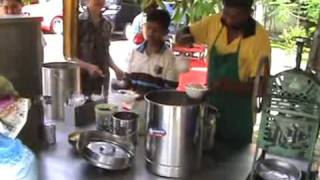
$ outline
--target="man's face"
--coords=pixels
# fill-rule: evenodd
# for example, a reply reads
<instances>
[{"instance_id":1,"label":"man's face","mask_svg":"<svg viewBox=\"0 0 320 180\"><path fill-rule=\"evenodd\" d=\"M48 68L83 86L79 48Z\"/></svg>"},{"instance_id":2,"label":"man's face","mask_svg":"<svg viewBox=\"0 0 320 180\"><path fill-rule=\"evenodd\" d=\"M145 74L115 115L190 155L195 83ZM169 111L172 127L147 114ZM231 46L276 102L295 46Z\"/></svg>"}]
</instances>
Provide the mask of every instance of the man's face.
<instances>
[{"instance_id":1,"label":"man's face","mask_svg":"<svg viewBox=\"0 0 320 180\"><path fill-rule=\"evenodd\" d=\"M167 32L158 22L146 22L144 26L143 32L145 39L151 42L161 42L163 41L165 36Z\"/></svg>"},{"instance_id":2,"label":"man's face","mask_svg":"<svg viewBox=\"0 0 320 180\"><path fill-rule=\"evenodd\" d=\"M4 12L4 14L21 14L22 6L23 5L15 0L4 0L3 3L2 8Z\"/></svg>"},{"instance_id":3,"label":"man's face","mask_svg":"<svg viewBox=\"0 0 320 180\"><path fill-rule=\"evenodd\" d=\"M237 30L241 29L250 17L251 12L250 11L250 10L244 8L228 7L224 7L223 11L222 20L225 25L229 28Z\"/></svg>"}]
</instances>

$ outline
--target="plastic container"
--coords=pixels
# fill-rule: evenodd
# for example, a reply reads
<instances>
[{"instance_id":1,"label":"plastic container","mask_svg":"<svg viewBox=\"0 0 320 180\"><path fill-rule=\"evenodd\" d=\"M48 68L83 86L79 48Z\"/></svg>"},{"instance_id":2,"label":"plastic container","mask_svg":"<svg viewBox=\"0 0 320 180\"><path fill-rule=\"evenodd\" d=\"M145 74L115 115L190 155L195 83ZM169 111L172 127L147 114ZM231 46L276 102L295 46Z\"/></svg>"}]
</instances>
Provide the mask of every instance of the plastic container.
<instances>
[{"instance_id":1,"label":"plastic container","mask_svg":"<svg viewBox=\"0 0 320 180\"><path fill-rule=\"evenodd\" d=\"M0 169L1 179L10 180L37 180L38 178L37 166L36 159L32 151L21 143L21 141L16 139L12 139L1 134L0 135Z\"/></svg>"},{"instance_id":2,"label":"plastic container","mask_svg":"<svg viewBox=\"0 0 320 180\"><path fill-rule=\"evenodd\" d=\"M112 114L118 110L117 106L109 104L101 103L103 104L97 104L95 107L95 114L96 124L97 130L108 131L109 127L109 123L111 122Z\"/></svg>"}]
</instances>

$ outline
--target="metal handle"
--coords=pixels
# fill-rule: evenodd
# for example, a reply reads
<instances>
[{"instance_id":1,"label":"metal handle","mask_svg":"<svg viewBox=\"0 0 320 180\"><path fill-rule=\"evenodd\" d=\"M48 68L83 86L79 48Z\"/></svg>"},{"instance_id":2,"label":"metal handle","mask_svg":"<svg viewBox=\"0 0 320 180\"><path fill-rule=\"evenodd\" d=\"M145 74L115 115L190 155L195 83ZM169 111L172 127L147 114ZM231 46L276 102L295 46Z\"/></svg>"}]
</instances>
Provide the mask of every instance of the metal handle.
<instances>
[{"instance_id":1,"label":"metal handle","mask_svg":"<svg viewBox=\"0 0 320 180\"><path fill-rule=\"evenodd\" d=\"M206 108L202 111L200 111L200 117L198 121L197 120L196 129L196 133L194 139L194 143L199 143L199 148L196 156L197 156L196 168L199 169L201 168L201 161L203 149L204 139L204 122L205 118Z\"/></svg>"},{"instance_id":2,"label":"metal handle","mask_svg":"<svg viewBox=\"0 0 320 180\"><path fill-rule=\"evenodd\" d=\"M220 115L217 108L215 106L208 104L206 104L203 112L202 125L202 146L203 146L202 149L205 150L209 150L213 147L215 131L215 122L216 120ZM211 118L209 117L215 117L213 118L209 119ZM211 114L212 116L209 115Z\"/></svg>"},{"instance_id":3,"label":"metal handle","mask_svg":"<svg viewBox=\"0 0 320 180\"><path fill-rule=\"evenodd\" d=\"M296 59L296 65L295 69L297 70L301 70L300 65L301 67L301 62L302 58L303 50L305 43L308 42L308 39L303 37L296 37L297 52Z\"/></svg>"},{"instance_id":4,"label":"metal handle","mask_svg":"<svg viewBox=\"0 0 320 180\"><path fill-rule=\"evenodd\" d=\"M320 23L317 29L317 30L314 35L312 45L309 56L307 68L307 71L310 72L313 70L317 72L319 72L320 68L319 70L320 53Z\"/></svg>"},{"instance_id":5,"label":"metal handle","mask_svg":"<svg viewBox=\"0 0 320 180\"><path fill-rule=\"evenodd\" d=\"M47 105L52 104L52 96L41 96L40 99L44 105Z\"/></svg>"},{"instance_id":6,"label":"metal handle","mask_svg":"<svg viewBox=\"0 0 320 180\"><path fill-rule=\"evenodd\" d=\"M269 58L267 57L261 59L258 66L258 70L256 76L254 80L252 98L252 108L254 113L258 113L261 112L263 103L264 103L266 92L267 94L267 87L270 76L270 65Z\"/></svg>"}]
</instances>

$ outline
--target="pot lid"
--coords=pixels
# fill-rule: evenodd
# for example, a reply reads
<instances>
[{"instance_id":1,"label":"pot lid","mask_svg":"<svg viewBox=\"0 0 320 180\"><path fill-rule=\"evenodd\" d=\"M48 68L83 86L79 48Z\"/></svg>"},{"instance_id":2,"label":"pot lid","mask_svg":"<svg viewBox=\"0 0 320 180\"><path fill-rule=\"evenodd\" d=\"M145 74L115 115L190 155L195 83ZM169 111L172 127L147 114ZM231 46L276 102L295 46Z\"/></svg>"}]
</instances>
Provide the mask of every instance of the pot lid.
<instances>
[{"instance_id":1,"label":"pot lid","mask_svg":"<svg viewBox=\"0 0 320 180\"><path fill-rule=\"evenodd\" d=\"M125 169L125 168L129 167L133 158L133 153L126 149L120 145L114 142L102 141L96 141L86 144L88 145L84 148L83 153L84 157L92 164L98 167L106 169L115 170Z\"/></svg>"},{"instance_id":2,"label":"pot lid","mask_svg":"<svg viewBox=\"0 0 320 180\"><path fill-rule=\"evenodd\" d=\"M124 139L114 137L110 134L98 131L90 131L86 132L81 132L79 140L77 143L77 148L80 153L86 160L93 165L104 169L113 170L121 170L130 167L133 161L135 148L133 144Z\"/></svg>"}]
</instances>

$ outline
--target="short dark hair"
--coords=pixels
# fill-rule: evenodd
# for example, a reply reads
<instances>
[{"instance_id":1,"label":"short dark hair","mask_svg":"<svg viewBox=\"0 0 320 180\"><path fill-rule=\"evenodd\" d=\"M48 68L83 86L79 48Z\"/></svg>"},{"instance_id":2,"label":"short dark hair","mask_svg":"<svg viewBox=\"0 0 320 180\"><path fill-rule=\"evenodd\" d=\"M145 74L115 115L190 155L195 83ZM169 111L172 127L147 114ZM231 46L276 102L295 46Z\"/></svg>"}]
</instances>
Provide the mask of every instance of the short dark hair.
<instances>
[{"instance_id":1,"label":"short dark hair","mask_svg":"<svg viewBox=\"0 0 320 180\"><path fill-rule=\"evenodd\" d=\"M16 0L17 3L22 4L23 4L22 0ZM5 1L6 0L0 0L0 5L2 5Z\"/></svg>"},{"instance_id":2,"label":"short dark hair","mask_svg":"<svg viewBox=\"0 0 320 180\"><path fill-rule=\"evenodd\" d=\"M162 25L162 26L166 31L169 27L171 22L171 18L169 13L166 10L156 9L154 10L153 10L147 13L147 22L156 22Z\"/></svg>"},{"instance_id":3,"label":"short dark hair","mask_svg":"<svg viewBox=\"0 0 320 180\"><path fill-rule=\"evenodd\" d=\"M223 2L224 6L229 7L239 7L249 9L251 9L253 4L253 0L223 0Z\"/></svg>"}]
</instances>

